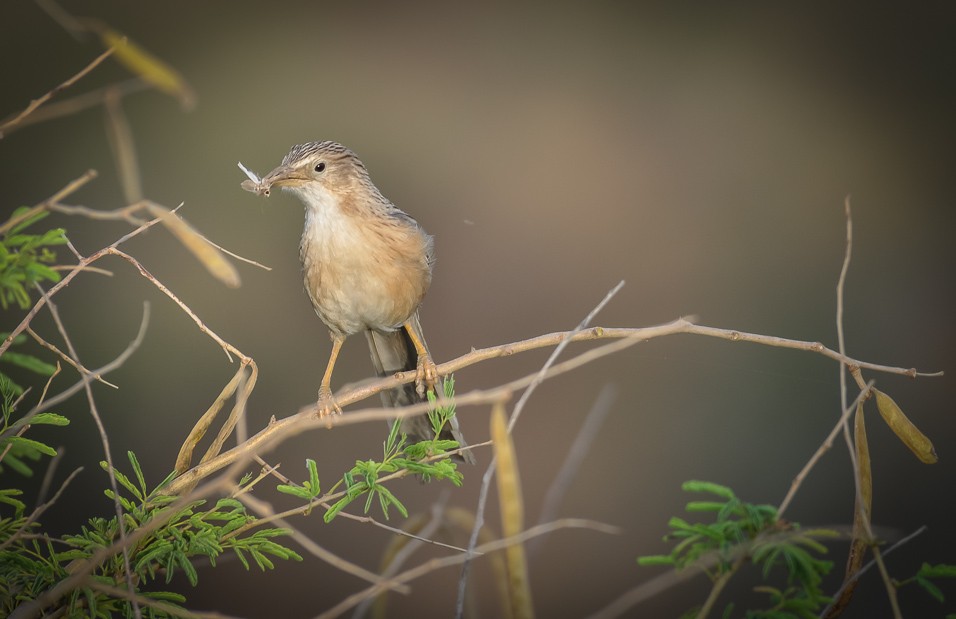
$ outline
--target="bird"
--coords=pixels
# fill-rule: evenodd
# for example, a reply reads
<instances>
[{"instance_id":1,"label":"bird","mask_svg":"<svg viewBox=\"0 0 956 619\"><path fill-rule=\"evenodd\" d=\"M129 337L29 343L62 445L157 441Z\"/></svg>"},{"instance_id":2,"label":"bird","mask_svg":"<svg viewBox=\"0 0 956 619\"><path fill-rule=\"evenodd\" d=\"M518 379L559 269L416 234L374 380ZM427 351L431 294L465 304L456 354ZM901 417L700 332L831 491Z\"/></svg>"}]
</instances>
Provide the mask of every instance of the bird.
<instances>
[{"instance_id":1,"label":"bird","mask_svg":"<svg viewBox=\"0 0 956 619\"><path fill-rule=\"evenodd\" d=\"M299 247L305 288L316 314L329 329L333 348L318 391L317 414L323 418L342 412L331 391L331 375L342 346L348 336L365 332L374 369L380 377L415 369L416 383L381 392L384 405L394 407L425 401L426 391L435 387L438 375L423 334L418 311L430 285L435 260L433 239L414 219L387 199L372 181L365 165L352 150L335 141L313 141L293 146L277 167L259 180L239 163L252 180L242 182L242 188L268 197L275 186L294 193L305 206L305 224ZM404 418L401 429L412 443L435 437L427 415ZM438 438L456 440L462 448L466 446L454 415ZM466 449L458 459L474 464L474 456Z\"/></svg>"}]
</instances>

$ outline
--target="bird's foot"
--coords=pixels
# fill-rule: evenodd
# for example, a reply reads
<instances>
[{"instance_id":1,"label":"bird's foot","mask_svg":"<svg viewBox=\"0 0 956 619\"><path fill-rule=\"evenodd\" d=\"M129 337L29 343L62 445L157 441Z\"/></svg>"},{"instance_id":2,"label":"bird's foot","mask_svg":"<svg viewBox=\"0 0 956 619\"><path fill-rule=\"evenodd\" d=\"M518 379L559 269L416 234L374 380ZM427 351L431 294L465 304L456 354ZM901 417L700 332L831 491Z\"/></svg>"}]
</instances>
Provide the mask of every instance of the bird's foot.
<instances>
[{"instance_id":1,"label":"bird's foot","mask_svg":"<svg viewBox=\"0 0 956 619\"><path fill-rule=\"evenodd\" d=\"M438 374L436 365L428 355L423 355L418 358L415 383L417 395L424 399L425 395L428 390L434 390L438 378Z\"/></svg>"},{"instance_id":2,"label":"bird's foot","mask_svg":"<svg viewBox=\"0 0 956 619\"><path fill-rule=\"evenodd\" d=\"M328 386L324 385L320 387L318 394L317 409L316 413L319 419L327 419L327 427L331 428L331 416L343 413L340 407L333 397L331 390Z\"/></svg>"}]
</instances>

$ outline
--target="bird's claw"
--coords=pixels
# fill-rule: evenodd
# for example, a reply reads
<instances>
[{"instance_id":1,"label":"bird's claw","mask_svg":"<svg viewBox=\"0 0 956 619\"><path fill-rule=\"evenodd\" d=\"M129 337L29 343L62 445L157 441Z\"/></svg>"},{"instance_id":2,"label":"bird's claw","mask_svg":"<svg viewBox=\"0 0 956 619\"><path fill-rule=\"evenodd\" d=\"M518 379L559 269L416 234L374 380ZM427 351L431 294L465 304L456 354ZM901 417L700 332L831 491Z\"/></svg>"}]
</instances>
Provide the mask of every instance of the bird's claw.
<instances>
[{"instance_id":1,"label":"bird's claw","mask_svg":"<svg viewBox=\"0 0 956 619\"><path fill-rule=\"evenodd\" d=\"M317 415L319 419L325 419L327 422L327 427L331 428L331 416L341 414L342 410L332 395L331 389L326 386L322 386L319 391L317 405Z\"/></svg>"},{"instance_id":2,"label":"bird's claw","mask_svg":"<svg viewBox=\"0 0 956 619\"><path fill-rule=\"evenodd\" d=\"M429 356L419 356L417 364L415 384L417 394L424 399L425 395L428 390L434 390L438 379L438 374L436 365Z\"/></svg>"}]
</instances>

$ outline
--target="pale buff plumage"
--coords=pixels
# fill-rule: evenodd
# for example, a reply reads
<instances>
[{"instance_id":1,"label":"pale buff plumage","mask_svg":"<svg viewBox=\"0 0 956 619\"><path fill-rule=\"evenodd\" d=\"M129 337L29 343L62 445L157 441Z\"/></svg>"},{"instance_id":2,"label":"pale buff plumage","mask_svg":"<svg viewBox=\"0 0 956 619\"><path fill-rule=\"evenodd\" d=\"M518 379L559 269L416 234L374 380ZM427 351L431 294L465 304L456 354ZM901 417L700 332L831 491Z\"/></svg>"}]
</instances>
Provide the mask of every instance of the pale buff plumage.
<instances>
[{"instance_id":1,"label":"pale buff plumage","mask_svg":"<svg viewBox=\"0 0 956 619\"><path fill-rule=\"evenodd\" d=\"M433 242L415 220L389 202L371 181L364 165L354 153L336 142L310 142L293 147L277 168L260 180L243 182L244 188L267 196L274 185L294 192L306 206L305 225L300 245L305 287L316 312L332 333L333 351L319 391L319 413L324 415L338 409L331 396L330 377L340 347L347 336L363 331L367 333L373 363L380 375L418 368L420 389L409 387L382 394L386 405L403 405L422 399L422 383L432 384L436 375L422 335L417 311L430 285L433 260ZM414 441L429 436L428 419L410 418L402 426ZM464 445L455 421L450 436ZM469 451L465 452L465 460L474 461Z\"/></svg>"}]
</instances>

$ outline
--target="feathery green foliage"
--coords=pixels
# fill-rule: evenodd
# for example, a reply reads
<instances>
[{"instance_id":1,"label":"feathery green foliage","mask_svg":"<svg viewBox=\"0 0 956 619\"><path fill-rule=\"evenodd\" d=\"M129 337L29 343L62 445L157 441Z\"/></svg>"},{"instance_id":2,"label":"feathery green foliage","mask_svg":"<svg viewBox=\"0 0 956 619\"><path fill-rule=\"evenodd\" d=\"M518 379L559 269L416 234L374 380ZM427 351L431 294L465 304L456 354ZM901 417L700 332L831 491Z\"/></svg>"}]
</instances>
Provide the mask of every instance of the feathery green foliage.
<instances>
[{"instance_id":1,"label":"feathery green foliage","mask_svg":"<svg viewBox=\"0 0 956 619\"><path fill-rule=\"evenodd\" d=\"M731 577L746 561L759 566L763 580L768 581L774 568L782 567L786 572L786 587L781 589L769 586L756 587L756 591L769 595L769 605L766 609L745 612L746 619L811 619L830 600L821 589L822 578L832 569L832 562L820 559L815 555L826 554L827 548L817 540L836 537L836 532L823 529L802 530L799 525L779 519L776 508L769 505L758 505L741 501L730 488L709 482L689 481L682 485L683 491L712 494L717 500L688 502L685 511L701 514L714 513L713 522L693 523L678 517L671 518L668 524L671 531L664 539L677 542L670 554L638 557L639 565L670 565L679 570L694 566L702 568L714 582ZM733 609L729 606L723 615L729 619Z\"/></svg>"},{"instance_id":2,"label":"feathery green foliage","mask_svg":"<svg viewBox=\"0 0 956 619\"><path fill-rule=\"evenodd\" d=\"M429 391L428 396L433 407L428 412L435 438L408 445L406 434L400 432L401 419L397 419L391 423L389 432L383 444L383 455L381 460L358 460L353 468L343 474L343 478L329 490L326 496L332 496L340 485L345 485L344 494L328 507L324 517L325 522L330 522L346 507L361 497L365 496L364 513L368 513L376 501L386 519L390 517L389 509L393 507L404 517L408 517L408 511L399 499L382 481L382 476L405 471L421 476L424 481L448 479L456 486L460 486L463 478L455 462L444 455L460 446L456 441L438 439L442 430L455 414L453 377L449 376L441 383L446 402L439 406L433 392ZM301 484L280 484L276 490L313 503L321 499L319 478L315 461L310 459L306 461L309 479Z\"/></svg>"}]
</instances>

